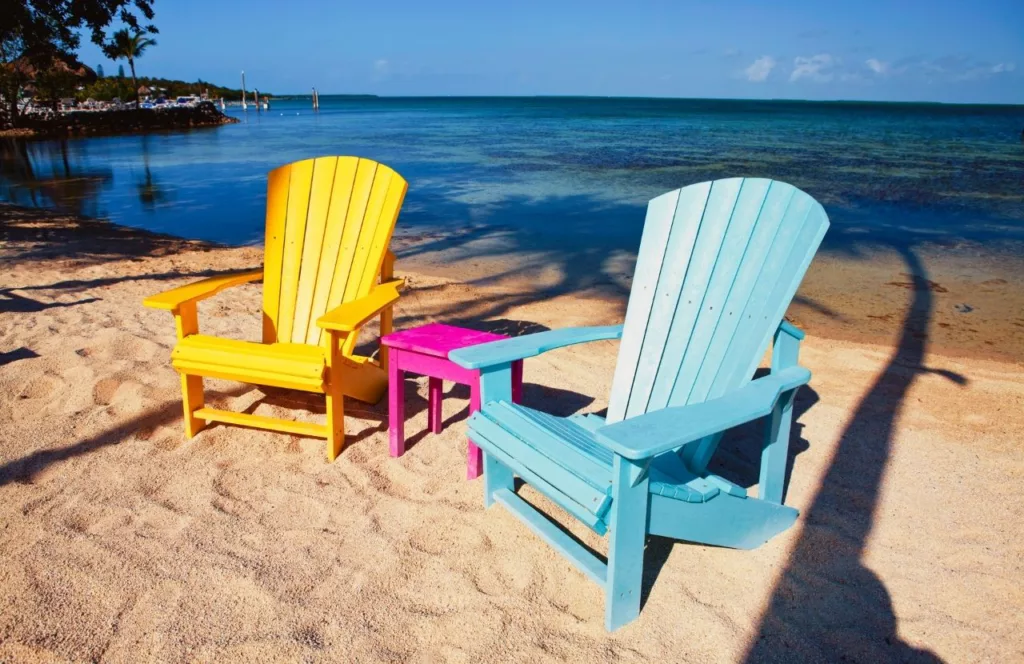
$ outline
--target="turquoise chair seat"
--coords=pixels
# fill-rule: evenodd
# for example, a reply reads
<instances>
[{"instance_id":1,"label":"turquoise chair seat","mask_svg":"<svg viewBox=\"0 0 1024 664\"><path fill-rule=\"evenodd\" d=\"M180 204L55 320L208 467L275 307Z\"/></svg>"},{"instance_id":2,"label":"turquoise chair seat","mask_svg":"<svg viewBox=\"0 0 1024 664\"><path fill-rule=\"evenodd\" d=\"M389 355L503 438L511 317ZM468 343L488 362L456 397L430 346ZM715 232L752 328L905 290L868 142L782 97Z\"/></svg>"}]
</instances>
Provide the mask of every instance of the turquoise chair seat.
<instances>
[{"instance_id":1,"label":"turquoise chair seat","mask_svg":"<svg viewBox=\"0 0 1024 664\"><path fill-rule=\"evenodd\" d=\"M603 535L608 531L605 517L611 504L612 468L613 454L596 440L592 432L570 419L557 417L522 406L502 401L490 403L473 416L470 426L470 438L480 447L500 460L542 493L582 521L597 533Z\"/></svg>"}]
</instances>

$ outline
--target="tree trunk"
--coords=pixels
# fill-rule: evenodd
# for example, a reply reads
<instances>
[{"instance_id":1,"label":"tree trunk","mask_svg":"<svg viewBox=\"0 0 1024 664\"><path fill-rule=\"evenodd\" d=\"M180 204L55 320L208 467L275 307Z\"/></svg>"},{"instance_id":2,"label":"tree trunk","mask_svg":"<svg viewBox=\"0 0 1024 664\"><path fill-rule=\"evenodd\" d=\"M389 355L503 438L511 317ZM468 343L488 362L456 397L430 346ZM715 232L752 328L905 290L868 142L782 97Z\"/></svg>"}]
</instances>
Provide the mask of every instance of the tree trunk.
<instances>
[{"instance_id":1,"label":"tree trunk","mask_svg":"<svg viewBox=\"0 0 1024 664\"><path fill-rule=\"evenodd\" d=\"M18 95L12 95L10 101L10 107L9 111L10 115L9 120L12 128L17 128L19 119L18 110Z\"/></svg>"},{"instance_id":2,"label":"tree trunk","mask_svg":"<svg viewBox=\"0 0 1024 664\"><path fill-rule=\"evenodd\" d=\"M131 57L128 58L133 84L133 88L135 96L136 104L136 108L140 107L139 106L140 100L134 64L134 59Z\"/></svg>"}]
</instances>

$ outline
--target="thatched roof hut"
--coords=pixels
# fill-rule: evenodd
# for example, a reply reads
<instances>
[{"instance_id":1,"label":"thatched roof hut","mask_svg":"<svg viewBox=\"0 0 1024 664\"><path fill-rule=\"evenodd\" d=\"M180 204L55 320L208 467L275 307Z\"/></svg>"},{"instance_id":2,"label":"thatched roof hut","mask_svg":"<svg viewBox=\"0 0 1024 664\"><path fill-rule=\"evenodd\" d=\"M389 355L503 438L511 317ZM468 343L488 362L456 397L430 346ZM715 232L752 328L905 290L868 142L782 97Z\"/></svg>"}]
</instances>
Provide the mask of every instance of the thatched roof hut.
<instances>
[{"instance_id":1,"label":"thatched roof hut","mask_svg":"<svg viewBox=\"0 0 1024 664\"><path fill-rule=\"evenodd\" d=\"M63 58L55 56L51 61L50 69L61 73L69 73L78 78L80 84L91 84L97 79L96 73L90 68L78 62L72 58ZM25 80L34 81L42 69L26 56L13 61L12 65L17 72L23 76Z\"/></svg>"}]
</instances>

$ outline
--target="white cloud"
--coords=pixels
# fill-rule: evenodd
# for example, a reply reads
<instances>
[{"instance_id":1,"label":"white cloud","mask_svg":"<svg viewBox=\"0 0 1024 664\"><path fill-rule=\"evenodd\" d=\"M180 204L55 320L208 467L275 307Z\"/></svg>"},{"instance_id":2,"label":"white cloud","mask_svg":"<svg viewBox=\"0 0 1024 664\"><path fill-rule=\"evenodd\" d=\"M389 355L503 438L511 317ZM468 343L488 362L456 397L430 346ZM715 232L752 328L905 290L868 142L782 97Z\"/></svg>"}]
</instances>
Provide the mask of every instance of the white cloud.
<instances>
[{"instance_id":1,"label":"white cloud","mask_svg":"<svg viewBox=\"0 0 1024 664\"><path fill-rule=\"evenodd\" d=\"M831 70L836 61L832 55L828 54L819 54L808 57L799 56L794 59L794 69L790 77L790 81L793 82L806 78L816 82L829 82L833 77Z\"/></svg>"},{"instance_id":2,"label":"white cloud","mask_svg":"<svg viewBox=\"0 0 1024 664\"><path fill-rule=\"evenodd\" d=\"M753 82L764 82L768 76L777 64L775 59L770 56L766 55L758 58L748 67L744 71L747 80Z\"/></svg>"},{"instance_id":3,"label":"white cloud","mask_svg":"<svg viewBox=\"0 0 1024 664\"><path fill-rule=\"evenodd\" d=\"M929 84L939 84L945 82L977 81L996 77L1013 76L1018 71L1017 63L1011 61L993 62L978 60L963 54L951 54L933 58L918 56L905 57L891 62L878 60L874 58L864 61L864 72L871 71L875 76L902 77L919 80ZM842 63L837 60L834 67L841 69Z\"/></svg>"},{"instance_id":4,"label":"white cloud","mask_svg":"<svg viewBox=\"0 0 1024 664\"><path fill-rule=\"evenodd\" d=\"M890 67L890 63L873 58L872 58L865 61L865 65L876 74L881 75L885 75L889 73Z\"/></svg>"},{"instance_id":5,"label":"white cloud","mask_svg":"<svg viewBox=\"0 0 1024 664\"><path fill-rule=\"evenodd\" d=\"M992 65L985 63L975 65L954 75L952 80L959 81L971 81L985 79L995 75L1006 74L1013 73L1016 69L1016 64L1012 62L1002 62Z\"/></svg>"}]
</instances>

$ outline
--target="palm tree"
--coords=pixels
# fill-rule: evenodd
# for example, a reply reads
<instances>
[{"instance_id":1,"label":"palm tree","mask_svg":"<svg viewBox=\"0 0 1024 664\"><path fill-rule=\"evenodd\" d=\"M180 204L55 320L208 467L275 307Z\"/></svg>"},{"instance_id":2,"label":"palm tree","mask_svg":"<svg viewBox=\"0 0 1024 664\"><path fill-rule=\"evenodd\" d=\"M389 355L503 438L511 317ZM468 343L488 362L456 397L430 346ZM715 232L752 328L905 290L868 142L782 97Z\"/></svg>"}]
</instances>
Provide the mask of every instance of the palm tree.
<instances>
[{"instance_id":1,"label":"palm tree","mask_svg":"<svg viewBox=\"0 0 1024 664\"><path fill-rule=\"evenodd\" d=\"M105 54L113 60L127 59L130 68L136 102L138 105L139 97L135 66L135 59L141 57L148 47L156 45L156 41L148 36L142 31L131 32L127 29L122 29L113 33L111 39L103 48Z\"/></svg>"}]
</instances>

